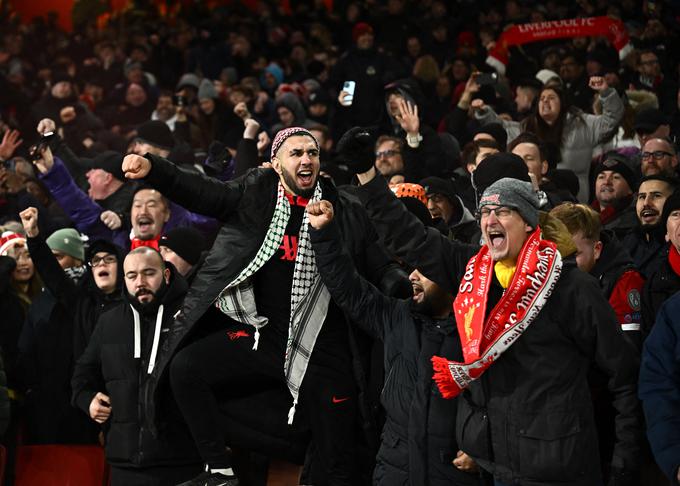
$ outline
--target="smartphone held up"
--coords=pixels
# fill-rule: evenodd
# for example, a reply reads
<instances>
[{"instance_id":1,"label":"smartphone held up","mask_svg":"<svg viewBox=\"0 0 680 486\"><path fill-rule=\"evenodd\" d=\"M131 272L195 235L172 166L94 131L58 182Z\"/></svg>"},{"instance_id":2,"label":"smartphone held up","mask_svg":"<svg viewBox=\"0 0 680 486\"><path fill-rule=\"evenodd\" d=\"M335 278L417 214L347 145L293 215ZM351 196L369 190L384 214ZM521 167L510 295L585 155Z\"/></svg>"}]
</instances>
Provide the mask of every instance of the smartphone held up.
<instances>
[{"instance_id":1,"label":"smartphone held up","mask_svg":"<svg viewBox=\"0 0 680 486\"><path fill-rule=\"evenodd\" d=\"M342 105L348 107L352 105L356 86L356 81L345 81L342 90L345 94L341 102Z\"/></svg>"}]
</instances>

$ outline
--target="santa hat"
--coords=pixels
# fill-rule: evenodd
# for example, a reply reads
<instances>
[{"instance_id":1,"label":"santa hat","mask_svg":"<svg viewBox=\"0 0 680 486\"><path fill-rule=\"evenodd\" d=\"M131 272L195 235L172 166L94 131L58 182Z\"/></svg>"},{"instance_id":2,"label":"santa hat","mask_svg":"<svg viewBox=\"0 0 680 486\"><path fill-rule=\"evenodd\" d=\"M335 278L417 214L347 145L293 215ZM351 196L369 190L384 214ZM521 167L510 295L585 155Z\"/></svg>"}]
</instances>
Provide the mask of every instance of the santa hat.
<instances>
[{"instance_id":1,"label":"santa hat","mask_svg":"<svg viewBox=\"0 0 680 486\"><path fill-rule=\"evenodd\" d=\"M0 256L5 256L9 250L15 246L24 246L26 242L25 237L20 234L8 231L2 233L0 237Z\"/></svg>"}]
</instances>

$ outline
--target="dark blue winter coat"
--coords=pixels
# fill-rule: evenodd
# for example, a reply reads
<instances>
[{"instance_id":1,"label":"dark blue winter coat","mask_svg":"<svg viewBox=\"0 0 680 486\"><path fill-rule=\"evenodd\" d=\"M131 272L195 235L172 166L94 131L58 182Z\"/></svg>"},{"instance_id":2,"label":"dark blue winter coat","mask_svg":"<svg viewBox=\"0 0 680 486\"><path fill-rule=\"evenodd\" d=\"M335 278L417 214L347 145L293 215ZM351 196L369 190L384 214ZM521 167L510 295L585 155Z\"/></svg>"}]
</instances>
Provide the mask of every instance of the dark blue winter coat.
<instances>
[{"instance_id":1,"label":"dark blue winter coat","mask_svg":"<svg viewBox=\"0 0 680 486\"><path fill-rule=\"evenodd\" d=\"M642 401L647 423L647 434L656 462L669 478L676 478L680 460L680 291L667 300L658 311L655 324L644 344L639 382L639 397ZM674 479L673 484L678 484Z\"/></svg>"}]
</instances>

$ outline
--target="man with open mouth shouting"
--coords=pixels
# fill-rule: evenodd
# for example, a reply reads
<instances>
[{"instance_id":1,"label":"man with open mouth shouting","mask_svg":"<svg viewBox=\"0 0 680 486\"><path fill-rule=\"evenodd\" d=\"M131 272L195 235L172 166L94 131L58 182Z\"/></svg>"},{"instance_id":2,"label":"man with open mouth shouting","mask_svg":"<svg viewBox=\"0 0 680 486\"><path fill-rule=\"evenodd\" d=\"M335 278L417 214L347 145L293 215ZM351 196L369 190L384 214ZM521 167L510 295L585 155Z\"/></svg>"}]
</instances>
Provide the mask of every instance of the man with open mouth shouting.
<instances>
[{"instance_id":1,"label":"man with open mouth shouting","mask_svg":"<svg viewBox=\"0 0 680 486\"><path fill-rule=\"evenodd\" d=\"M123 169L129 179L142 179L190 210L217 218L224 223L175 320L167 346L160 351L152 379L158 380L168 371L173 392L209 471L186 484L235 485L239 484L229 455L225 451L225 432L219 428L218 392L238 392L240 386L257 390L273 382L286 385L292 397L285 408L269 405L266 416L243 417L243 422L254 421L256 428L272 418L274 425L297 422L296 410L298 402L309 420L318 460L329 485L354 485L354 424L357 396L349 334L342 312L333 303L319 276L309 238L306 208L308 201L331 200L337 209L337 218L346 247L364 272L367 265L385 265L366 254L376 247L374 232L361 205L339 193L331 183L319 177L319 146L313 135L305 128L293 127L279 131L272 144L272 169L254 169L239 179L225 183L183 170L157 156L128 155L123 162ZM193 340L198 328L207 329L215 325L218 330ZM152 382L148 396L158 393L158 387Z\"/></svg>"},{"instance_id":2,"label":"man with open mouth shouting","mask_svg":"<svg viewBox=\"0 0 680 486\"><path fill-rule=\"evenodd\" d=\"M352 321L384 345L386 379L381 394L381 402L386 412L386 421L381 434L382 442L377 455L373 479L373 486L415 485L432 486L480 486L482 482L476 465L470 457L458 448L455 435L457 402L431 394L434 385L430 360L434 355L445 355L452 359L462 360L460 341L452 311L453 296L415 269L409 276L412 287L412 297L405 299L390 298L359 276L349 256L344 250L334 219L333 206L326 200L307 206L311 228L310 235L320 275L334 300L350 317Z\"/></svg>"},{"instance_id":3,"label":"man with open mouth shouting","mask_svg":"<svg viewBox=\"0 0 680 486\"><path fill-rule=\"evenodd\" d=\"M463 362L433 357L434 378L443 397L458 399L457 441L459 448L494 476L496 485L593 485L602 483L596 431L587 379L588 371L594 361L609 377L609 385L618 414L616 418L617 443L611 461L614 484L635 484L642 429L638 419L639 407L635 397L637 365L634 352L630 352L610 306L602 296L595 279L578 270L573 259L562 260L555 244L542 238L538 214L538 199L530 183L508 178L499 179L485 190L479 202L478 217L485 245L480 248L449 240L408 214L373 168L357 173L362 186L358 192L388 249L455 297L452 307L462 345Z\"/></svg>"}]
</instances>

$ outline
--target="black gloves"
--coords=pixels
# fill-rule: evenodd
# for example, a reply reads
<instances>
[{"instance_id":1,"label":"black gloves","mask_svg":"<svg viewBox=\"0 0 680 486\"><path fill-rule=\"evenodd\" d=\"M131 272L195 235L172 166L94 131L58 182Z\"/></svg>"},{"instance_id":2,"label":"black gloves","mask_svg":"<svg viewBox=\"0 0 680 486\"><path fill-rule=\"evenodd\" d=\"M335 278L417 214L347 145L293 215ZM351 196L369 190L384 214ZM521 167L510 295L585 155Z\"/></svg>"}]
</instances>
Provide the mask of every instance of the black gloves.
<instances>
[{"instance_id":1,"label":"black gloves","mask_svg":"<svg viewBox=\"0 0 680 486\"><path fill-rule=\"evenodd\" d=\"M230 155L225 144L219 141L212 141L208 149L208 155L204 164L205 166L209 168L217 174L221 173L226 165L230 160Z\"/></svg>"},{"instance_id":2,"label":"black gloves","mask_svg":"<svg viewBox=\"0 0 680 486\"><path fill-rule=\"evenodd\" d=\"M352 173L363 173L368 171L375 163L375 141L376 143L375 131L373 128L355 127L347 131L340 139L336 147L336 149L339 155L338 162L345 164Z\"/></svg>"}]
</instances>

